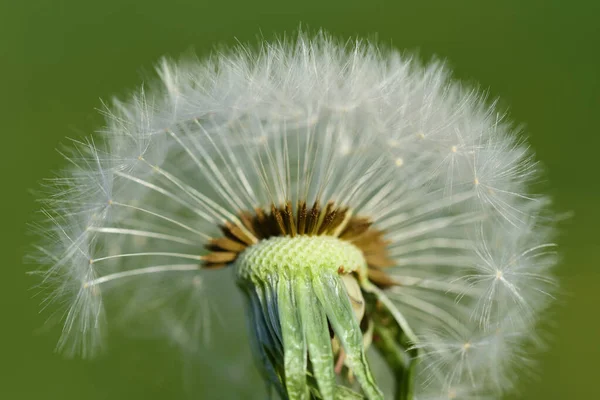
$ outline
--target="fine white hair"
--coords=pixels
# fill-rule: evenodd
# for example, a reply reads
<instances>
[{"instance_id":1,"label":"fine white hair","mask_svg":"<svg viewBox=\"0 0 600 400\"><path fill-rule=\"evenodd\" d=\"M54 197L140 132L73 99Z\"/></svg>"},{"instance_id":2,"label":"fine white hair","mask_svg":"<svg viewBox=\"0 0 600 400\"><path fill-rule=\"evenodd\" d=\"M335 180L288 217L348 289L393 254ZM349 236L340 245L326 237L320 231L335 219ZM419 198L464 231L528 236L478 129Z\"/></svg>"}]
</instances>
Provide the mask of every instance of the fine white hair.
<instances>
[{"instance_id":1,"label":"fine white hair","mask_svg":"<svg viewBox=\"0 0 600 400\"><path fill-rule=\"evenodd\" d=\"M416 388L416 399L494 398L515 385L516 371L531 364L526 351L536 343L534 326L552 298L555 285L550 271L557 259L551 243L554 233L547 197L530 192L540 170L520 132L480 92L450 80L448 69L439 61L424 65L415 59L365 41L340 42L323 33L261 44L257 50L243 45L204 60L164 61L158 66L159 82L140 90L128 100L105 107L106 127L91 139L74 143L64 153L69 167L56 178L47 181L48 196L43 202L44 224L40 225L39 262L49 267L40 272L43 287L52 290L44 302L66 305L59 348L67 353L91 356L104 344L105 319L168 335L172 342L200 352L209 339L212 323L219 318L242 318L243 310L230 306L225 317L218 311L232 296L229 274L201 269L204 244L220 235L219 226L226 223L239 224L239 213L289 201L332 200L373 221L375 227L384 232L393 266L385 270L397 285L384 290L413 329L420 360Z\"/></svg>"}]
</instances>

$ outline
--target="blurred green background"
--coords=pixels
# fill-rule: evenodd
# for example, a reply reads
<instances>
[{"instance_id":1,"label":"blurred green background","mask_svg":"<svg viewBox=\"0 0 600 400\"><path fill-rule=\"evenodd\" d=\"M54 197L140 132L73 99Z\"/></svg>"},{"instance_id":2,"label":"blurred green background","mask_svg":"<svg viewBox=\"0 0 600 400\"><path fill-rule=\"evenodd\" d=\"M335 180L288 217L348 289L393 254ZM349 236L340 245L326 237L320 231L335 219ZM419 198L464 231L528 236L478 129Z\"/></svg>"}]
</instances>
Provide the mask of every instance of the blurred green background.
<instances>
[{"instance_id":1,"label":"blurred green background","mask_svg":"<svg viewBox=\"0 0 600 400\"><path fill-rule=\"evenodd\" d=\"M64 163L55 149L65 136L80 137L99 127L103 121L95 110L103 99L127 94L152 74L153 66L163 54L175 56L193 50L203 56L216 45L252 41L261 33L266 37L296 30L301 22L311 29L324 28L338 37L365 36L397 48L415 50L425 59L435 54L448 60L457 77L479 83L510 108L512 118L526 125L532 146L543 164L559 211L574 211L574 216L564 224L559 242L564 259L558 270L564 293L552 316L553 327L549 351L541 357L535 380L524 379L518 399L600 399L598 380L600 353L600 1L547 0L462 1L435 0L406 2L337 0L333 1L203 1L199 0L139 1L30 0L21 2L4 0L0 5L0 61L2 138L0 142L2 170L2 253L8 257L3 263L0 328L0 399L176 399L185 397L184 373L178 356L153 343L113 338L109 354L97 361L66 360L52 352L59 330L39 333L46 316L38 314L38 301L30 288L34 281L25 274L22 258L30 241L25 224L37 208L29 191Z\"/></svg>"}]
</instances>

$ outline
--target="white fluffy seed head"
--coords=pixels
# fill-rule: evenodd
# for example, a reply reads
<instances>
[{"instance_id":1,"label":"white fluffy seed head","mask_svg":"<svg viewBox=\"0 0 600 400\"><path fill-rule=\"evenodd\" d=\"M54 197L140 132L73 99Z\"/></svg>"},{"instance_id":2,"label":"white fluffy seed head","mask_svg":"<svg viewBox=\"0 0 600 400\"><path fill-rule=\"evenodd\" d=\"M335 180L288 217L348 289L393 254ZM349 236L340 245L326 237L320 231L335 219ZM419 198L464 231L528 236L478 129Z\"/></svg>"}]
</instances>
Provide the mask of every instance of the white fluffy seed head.
<instances>
[{"instance_id":1,"label":"white fluffy seed head","mask_svg":"<svg viewBox=\"0 0 600 400\"><path fill-rule=\"evenodd\" d=\"M219 224L238 223L239 212L291 201L335 201L374 221L374 226L385 233L394 266L386 270L399 285L386 290L420 340L413 345L421 351L416 397L422 399L493 397L514 385L511 368L525 360L524 347L540 312L547 306L554 284L549 271L556 261L551 247L552 225L544 215L549 200L528 190L539 169L530 151L511 124L479 93L449 80L447 69L439 62L423 65L413 59L363 41L342 44L322 33L312 38L302 35L296 40L262 44L257 51L242 47L203 61L162 62L158 68L159 85L106 108L107 125L95 139L75 144L66 156L70 169L49 184L54 189L43 205L49 225L42 229L45 239L39 246L41 263L48 265L42 280L56 289L47 300L67 304L60 349L91 356L103 343L104 303L114 297L120 299L107 310L125 321L154 315L155 331L168 334L175 343L195 347L207 340L211 302L230 295L209 288L227 283L201 284L213 271L200 271L204 244L220 235Z\"/></svg>"}]
</instances>

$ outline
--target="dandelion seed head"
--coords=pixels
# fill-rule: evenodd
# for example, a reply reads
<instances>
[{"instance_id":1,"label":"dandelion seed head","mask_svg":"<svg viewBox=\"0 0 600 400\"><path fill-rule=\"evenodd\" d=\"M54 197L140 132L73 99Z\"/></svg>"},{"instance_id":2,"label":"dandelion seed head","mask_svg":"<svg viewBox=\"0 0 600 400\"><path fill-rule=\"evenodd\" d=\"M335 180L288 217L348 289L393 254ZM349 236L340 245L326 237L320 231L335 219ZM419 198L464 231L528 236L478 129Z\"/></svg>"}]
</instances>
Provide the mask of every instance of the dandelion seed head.
<instances>
[{"instance_id":1,"label":"dandelion seed head","mask_svg":"<svg viewBox=\"0 0 600 400\"><path fill-rule=\"evenodd\" d=\"M341 43L322 33L312 37L302 34L296 39L262 43L257 51L242 46L204 60L162 61L158 67L158 84L142 88L127 101L116 100L102 109L107 125L92 139L74 143L64 154L69 168L45 184L38 262L48 267L41 272L41 287L51 289L45 304L65 304L60 350L92 356L104 343L105 318L112 317L129 332L136 330L167 336L172 344L199 354L209 346L211 333L226 309L231 319L244 313L227 307L237 278L252 318L254 349L272 382L280 390L306 390L307 356L324 399L334 396L337 370L350 371L368 398L381 398L364 356L364 347L369 347L370 300L374 295L410 340L410 351L417 352L415 399L495 398L515 386L518 375L510 372L530 363L525 351L537 320L552 300L555 285L551 270L558 260L552 245L554 230L546 196L531 193L531 186L539 176L539 166L517 130L485 95L453 81L443 63L421 64L418 60L364 41ZM277 241L280 250L247 265L247 275L223 273L230 268L239 271L252 254ZM317 274L317 264L326 258L335 261ZM303 239L316 245L297 246ZM360 256L350 258L349 248ZM318 275L298 273L307 269Z\"/></svg>"}]
</instances>

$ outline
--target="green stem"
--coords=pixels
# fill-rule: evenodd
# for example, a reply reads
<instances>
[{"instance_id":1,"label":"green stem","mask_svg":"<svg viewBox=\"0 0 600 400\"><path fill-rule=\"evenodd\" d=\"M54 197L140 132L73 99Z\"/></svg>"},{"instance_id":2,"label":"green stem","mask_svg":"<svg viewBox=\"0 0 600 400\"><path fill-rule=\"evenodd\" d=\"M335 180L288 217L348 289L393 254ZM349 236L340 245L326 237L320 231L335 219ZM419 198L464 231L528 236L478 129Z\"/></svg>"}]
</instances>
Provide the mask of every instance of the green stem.
<instances>
[{"instance_id":1,"label":"green stem","mask_svg":"<svg viewBox=\"0 0 600 400\"><path fill-rule=\"evenodd\" d=\"M404 347L401 346L398 340L397 335L394 330L384 326L379 326L376 324L374 330L375 337L374 344L377 349L384 359L391 370L394 377L395 385L395 391L394 400L412 400L414 360Z\"/></svg>"},{"instance_id":2,"label":"green stem","mask_svg":"<svg viewBox=\"0 0 600 400\"><path fill-rule=\"evenodd\" d=\"M381 296L371 290L371 293L363 293L367 302L367 313L369 314L373 324L373 344L383 358L393 374L395 383L395 389L394 400L413 400L414 371L416 362L417 350L410 350L412 331L406 332L395 317L393 311L389 309L387 304L381 301Z\"/></svg>"}]
</instances>

